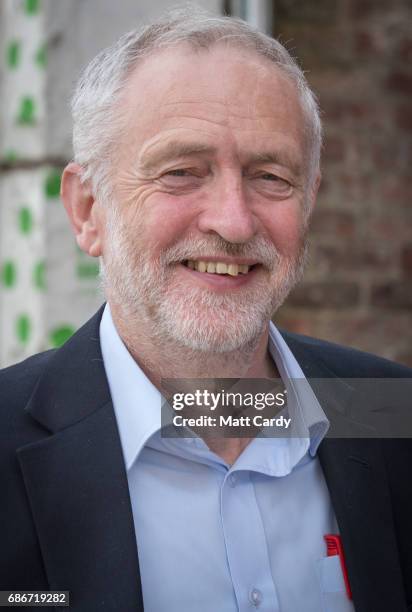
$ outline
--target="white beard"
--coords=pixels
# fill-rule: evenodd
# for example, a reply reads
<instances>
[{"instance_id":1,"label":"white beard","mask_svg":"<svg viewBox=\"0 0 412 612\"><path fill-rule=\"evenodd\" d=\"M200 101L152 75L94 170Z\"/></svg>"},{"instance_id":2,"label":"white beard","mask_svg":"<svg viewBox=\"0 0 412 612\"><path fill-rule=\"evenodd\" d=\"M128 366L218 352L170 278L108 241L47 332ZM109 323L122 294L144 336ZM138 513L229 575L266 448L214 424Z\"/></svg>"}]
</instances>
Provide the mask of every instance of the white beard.
<instances>
[{"instance_id":1,"label":"white beard","mask_svg":"<svg viewBox=\"0 0 412 612\"><path fill-rule=\"evenodd\" d=\"M292 288L301 278L306 258L306 243L303 235L300 249L294 257L281 256L271 242L259 237L246 244L231 244L216 235L205 238L189 238L165 250L157 261L138 248L139 228L133 228L133 238L128 235L128 229L122 222L116 208L113 204L110 208L108 226L109 248L101 265L101 276L103 288L107 296L120 307L125 319L143 325L148 336L159 343L168 341L192 350L213 353L231 352L246 347L252 350L272 315L283 302ZM248 286L234 294L218 294L197 286L191 286L176 274L175 267L178 263L192 258L195 253L197 257L203 255L248 257L261 262L265 271Z\"/></svg>"}]
</instances>

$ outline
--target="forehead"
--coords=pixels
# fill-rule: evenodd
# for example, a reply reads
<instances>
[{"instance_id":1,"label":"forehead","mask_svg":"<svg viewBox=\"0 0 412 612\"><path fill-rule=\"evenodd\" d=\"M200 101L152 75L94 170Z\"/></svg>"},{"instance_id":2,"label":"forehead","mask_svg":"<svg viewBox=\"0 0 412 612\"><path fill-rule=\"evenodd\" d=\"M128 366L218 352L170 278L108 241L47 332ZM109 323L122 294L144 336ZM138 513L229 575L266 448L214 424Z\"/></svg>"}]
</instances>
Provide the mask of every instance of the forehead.
<instances>
[{"instance_id":1,"label":"forehead","mask_svg":"<svg viewBox=\"0 0 412 612\"><path fill-rule=\"evenodd\" d=\"M250 50L244 50L219 43L208 50L197 52L185 45L163 50L142 61L130 76L120 103L120 111L126 115L127 137L138 146L146 140L162 133L181 130L195 131L206 138L247 139L269 140L277 135L294 140L296 145L303 145L303 114L295 86L286 75L269 60Z\"/></svg>"}]
</instances>

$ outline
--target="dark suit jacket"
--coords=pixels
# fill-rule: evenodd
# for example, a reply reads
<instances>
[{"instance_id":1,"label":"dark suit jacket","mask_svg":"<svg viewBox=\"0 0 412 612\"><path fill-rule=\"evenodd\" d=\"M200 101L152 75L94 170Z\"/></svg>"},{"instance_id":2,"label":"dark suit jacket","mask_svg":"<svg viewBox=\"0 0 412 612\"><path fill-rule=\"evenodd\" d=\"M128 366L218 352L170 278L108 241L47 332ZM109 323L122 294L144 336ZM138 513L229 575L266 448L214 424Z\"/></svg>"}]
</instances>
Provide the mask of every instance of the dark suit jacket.
<instances>
[{"instance_id":1,"label":"dark suit jacket","mask_svg":"<svg viewBox=\"0 0 412 612\"><path fill-rule=\"evenodd\" d=\"M125 466L99 343L101 310L60 349L37 355L0 372L0 590L70 590L72 611L77 612L111 611L126 612L143 610L138 558ZM356 612L404 612L412 607L412 446L409 440L324 439L319 449L319 456L330 492L344 547ZM286 333L285 338L307 377L333 377L341 386L343 401L346 401L347 387L342 377L412 377L409 369L376 357L313 339Z\"/></svg>"}]
</instances>

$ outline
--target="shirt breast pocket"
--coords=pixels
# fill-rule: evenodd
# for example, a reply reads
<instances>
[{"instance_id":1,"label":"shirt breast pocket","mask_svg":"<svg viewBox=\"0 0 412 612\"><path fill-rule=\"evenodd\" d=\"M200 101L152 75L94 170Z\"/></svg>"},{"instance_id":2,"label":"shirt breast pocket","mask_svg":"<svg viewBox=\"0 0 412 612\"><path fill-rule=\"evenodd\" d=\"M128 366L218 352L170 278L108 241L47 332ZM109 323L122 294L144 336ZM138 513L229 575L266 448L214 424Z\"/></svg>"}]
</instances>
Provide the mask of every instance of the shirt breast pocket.
<instances>
[{"instance_id":1,"label":"shirt breast pocket","mask_svg":"<svg viewBox=\"0 0 412 612\"><path fill-rule=\"evenodd\" d=\"M335 555L320 559L316 562L316 566L321 596L322 606L322 612L356 612L352 601L348 598L345 586L339 555Z\"/></svg>"}]
</instances>

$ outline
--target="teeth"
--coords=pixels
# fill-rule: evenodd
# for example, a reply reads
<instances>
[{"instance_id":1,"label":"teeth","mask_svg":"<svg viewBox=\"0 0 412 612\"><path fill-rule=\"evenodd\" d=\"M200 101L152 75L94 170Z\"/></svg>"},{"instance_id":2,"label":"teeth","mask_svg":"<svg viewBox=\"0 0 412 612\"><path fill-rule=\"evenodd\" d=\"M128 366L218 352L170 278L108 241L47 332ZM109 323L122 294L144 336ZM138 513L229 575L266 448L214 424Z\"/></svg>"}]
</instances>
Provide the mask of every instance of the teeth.
<instances>
[{"instance_id":1,"label":"teeth","mask_svg":"<svg viewBox=\"0 0 412 612\"><path fill-rule=\"evenodd\" d=\"M216 273L221 274L226 274L228 266L224 263L217 263L216 266Z\"/></svg>"},{"instance_id":2,"label":"teeth","mask_svg":"<svg viewBox=\"0 0 412 612\"><path fill-rule=\"evenodd\" d=\"M222 274L228 274L232 276L236 276L240 273L241 274L246 274L249 272L250 266L245 264L228 264L221 262L208 262L202 261L188 260L187 265L190 269L202 272Z\"/></svg>"}]
</instances>

